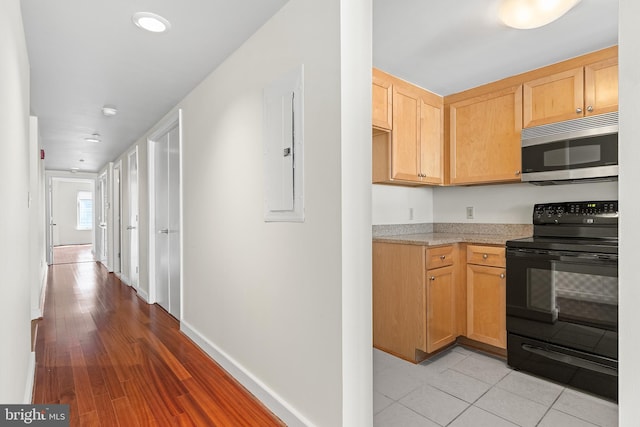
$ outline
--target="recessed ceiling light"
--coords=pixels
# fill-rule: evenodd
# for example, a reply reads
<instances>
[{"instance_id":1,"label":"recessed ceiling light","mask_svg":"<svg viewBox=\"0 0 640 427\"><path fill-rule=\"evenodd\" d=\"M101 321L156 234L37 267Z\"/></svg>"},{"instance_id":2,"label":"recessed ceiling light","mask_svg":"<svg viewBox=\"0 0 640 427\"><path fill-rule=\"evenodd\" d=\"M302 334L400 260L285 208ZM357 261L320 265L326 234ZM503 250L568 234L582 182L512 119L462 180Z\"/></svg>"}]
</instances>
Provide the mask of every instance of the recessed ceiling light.
<instances>
[{"instance_id":1,"label":"recessed ceiling light","mask_svg":"<svg viewBox=\"0 0 640 427\"><path fill-rule=\"evenodd\" d=\"M132 19L135 24L139 27L145 30L156 33L160 33L168 31L171 27L171 26L168 20L161 16L153 13L147 12L138 12L133 15Z\"/></svg>"},{"instance_id":2,"label":"recessed ceiling light","mask_svg":"<svg viewBox=\"0 0 640 427\"><path fill-rule=\"evenodd\" d=\"M502 0L499 12L500 19L508 26L518 29L531 29L540 27L548 24L561 17L582 0Z\"/></svg>"},{"instance_id":3,"label":"recessed ceiling light","mask_svg":"<svg viewBox=\"0 0 640 427\"><path fill-rule=\"evenodd\" d=\"M106 105L102 107L102 112L104 116L111 117L116 115L118 111L114 106Z\"/></svg>"}]
</instances>

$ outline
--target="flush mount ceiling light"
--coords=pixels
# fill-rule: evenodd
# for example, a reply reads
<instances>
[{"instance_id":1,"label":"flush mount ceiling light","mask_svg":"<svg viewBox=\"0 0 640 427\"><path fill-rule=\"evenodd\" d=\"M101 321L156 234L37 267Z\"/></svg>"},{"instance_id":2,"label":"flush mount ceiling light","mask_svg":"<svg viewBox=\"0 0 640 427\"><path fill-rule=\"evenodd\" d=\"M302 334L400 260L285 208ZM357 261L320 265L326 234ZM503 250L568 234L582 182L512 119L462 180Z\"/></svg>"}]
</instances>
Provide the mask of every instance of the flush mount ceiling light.
<instances>
[{"instance_id":1,"label":"flush mount ceiling light","mask_svg":"<svg viewBox=\"0 0 640 427\"><path fill-rule=\"evenodd\" d=\"M90 136L91 137L86 137L85 140L87 142L96 143L101 142L100 135L97 133L95 133Z\"/></svg>"},{"instance_id":2,"label":"flush mount ceiling light","mask_svg":"<svg viewBox=\"0 0 640 427\"><path fill-rule=\"evenodd\" d=\"M139 27L145 30L156 33L162 33L168 31L171 27L171 26L168 20L161 16L153 13L147 12L138 12L133 15L132 19L135 24Z\"/></svg>"},{"instance_id":3,"label":"flush mount ceiling light","mask_svg":"<svg viewBox=\"0 0 640 427\"><path fill-rule=\"evenodd\" d=\"M107 117L111 117L116 115L118 111L114 106L106 105L104 107L103 105L102 111L103 115Z\"/></svg>"},{"instance_id":4,"label":"flush mount ceiling light","mask_svg":"<svg viewBox=\"0 0 640 427\"><path fill-rule=\"evenodd\" d=\"M541 27L552 22L561 17L582 0L502 0L500 5L499 16L503 23L510 27L518 29L529 29Z\"/></svg>"}]
</instances>

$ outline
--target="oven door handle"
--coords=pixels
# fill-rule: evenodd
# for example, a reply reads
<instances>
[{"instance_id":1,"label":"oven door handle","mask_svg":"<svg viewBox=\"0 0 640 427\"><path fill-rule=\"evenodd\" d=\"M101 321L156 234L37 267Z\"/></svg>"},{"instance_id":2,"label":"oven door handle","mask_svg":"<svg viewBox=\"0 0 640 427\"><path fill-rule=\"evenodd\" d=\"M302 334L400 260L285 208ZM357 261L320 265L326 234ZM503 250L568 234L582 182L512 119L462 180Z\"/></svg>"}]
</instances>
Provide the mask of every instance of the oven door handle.
<instances>
[{"instance_id":1,"label":"oven door handle","mask_svg":"<svg viewBox=\"0 0 640 427\"><path fill-rule=\"evenodd\" d=\"M617 377L618 373L617 369L604 365L581 358L565 354L539 347L526 344L522 344L521 346L523 350L546 358L561 362L566 364L611 376Z\"/></svg>"}]
</instances>

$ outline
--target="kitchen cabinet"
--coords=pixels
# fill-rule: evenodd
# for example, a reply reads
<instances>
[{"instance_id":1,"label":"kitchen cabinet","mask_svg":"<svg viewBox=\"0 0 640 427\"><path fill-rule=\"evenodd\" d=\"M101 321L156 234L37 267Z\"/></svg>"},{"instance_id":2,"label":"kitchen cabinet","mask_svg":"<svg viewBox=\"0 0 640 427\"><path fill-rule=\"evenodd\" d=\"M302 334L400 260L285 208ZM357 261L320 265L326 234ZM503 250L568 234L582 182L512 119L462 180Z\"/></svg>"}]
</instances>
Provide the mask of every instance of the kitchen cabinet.
<instances>
[{"instance_id":1,"label":"kitchen cabinet","mask_svg":"<svg viewBox=\"0 0 640 427\"><path fill-rule=\"evenodd\" d=\"M392 80L385 74L376 69L373 69L372 76L372 125L374 129L385 131L391 131L392 127Z\"/></svg>"},{"instance_id":2,"label":"kitchen cabinet","mask_svg":"<svg viewBox=\"0 0 640 427\"><path fill-rule=\"evenodd\" d=\"M606 113L618 110L618 56L571 69L560 71L525 82L523 96L523 128L552 123L586 116Z\"/></svg>"},{"instance_id":3,"label":"kitchen cabinet","mask_svg":"<svg viewBox=\"0 0 640 427\"><path fill-rule=\"evenodd\" d=\"M520 181L521 157L522 91L521 84L511 87L455 101L447 106L449 127L449 158L450 168L449 179L451 184L472 184Z\"/></svg>"},{"instance_id":4,"label":"kitchen cabinet","mask_svg":"<svg viewBox=\"0 0 640 427\"><path fill-rule=\"evenodd\" d=\"M456 245L436 247L374 242L373 247L373 342L375 347L413 362L418 362L424 359L427 355L455 341L457 334L455 306L455 266L458 253Z\"/></svg>"},{"instance_id":5,"label":"kitchen cabinet","mask_svg":"<svg viewBox=\"0 0 640 427\"><path fill-rule=\"evenodd\" d=\"M473 340L488 344L506 350L506 286L505 251L504 247L469 245L467 249L467 337Z\"/></svg>"},{"instance_id":6,"label":"kitchen cabinet","mask_svg":"<svg viewBox=\"0 0 640 427\"><path fill-rule=\"evenodd\" d=\"M443 102L441 97L374 69L373 92L373 183L411 185L443 184ZM391 121L390 132L384 132L386 124L382 122L382 117L388 117L388 111L391 111ZM388 105L388 92L387 83L391 90L391 106L386 113L384 105Z\"/></svg>"}]
</instances>

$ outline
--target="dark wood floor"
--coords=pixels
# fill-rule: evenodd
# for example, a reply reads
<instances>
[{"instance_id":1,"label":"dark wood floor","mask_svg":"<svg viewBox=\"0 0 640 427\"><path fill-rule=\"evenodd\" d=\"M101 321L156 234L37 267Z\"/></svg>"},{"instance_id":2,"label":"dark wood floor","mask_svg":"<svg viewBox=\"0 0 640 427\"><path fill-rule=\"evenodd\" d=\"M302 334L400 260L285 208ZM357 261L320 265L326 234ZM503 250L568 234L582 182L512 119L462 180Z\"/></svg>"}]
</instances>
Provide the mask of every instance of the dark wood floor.
<instances>
[{"instance_id":1,"label":"dark wood floor","mask_svg":"<svg viewBox=\"0 0 640 427\"><path fill-rule=\"evenodd\" d=\"M155 304L150 306L137 297L136 293L94 261L50 266L44 315L39 322L36 343L36 375L33 403L69 403L71 426L219 426L280 426L285 425L180 332L178 322Z\"/></svg>"}]
</instances>

